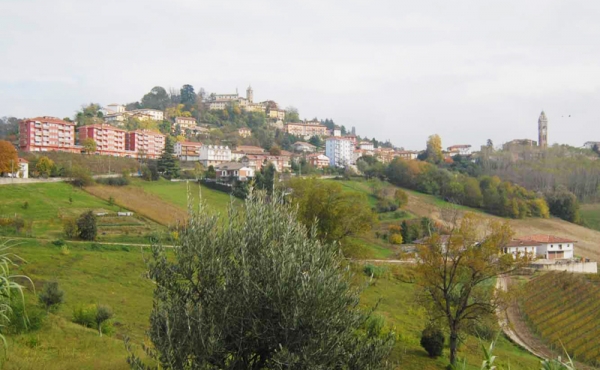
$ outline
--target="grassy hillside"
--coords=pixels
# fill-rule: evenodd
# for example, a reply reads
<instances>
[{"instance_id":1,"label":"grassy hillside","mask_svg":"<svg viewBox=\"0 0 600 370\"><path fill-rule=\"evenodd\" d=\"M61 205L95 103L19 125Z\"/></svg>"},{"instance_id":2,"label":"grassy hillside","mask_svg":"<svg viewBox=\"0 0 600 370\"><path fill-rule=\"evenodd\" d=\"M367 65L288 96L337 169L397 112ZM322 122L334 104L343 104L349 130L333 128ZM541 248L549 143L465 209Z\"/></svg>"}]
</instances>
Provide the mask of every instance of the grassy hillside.
<instances>
[{"instance_id":1,"label":"grassy hillside","mask_svg":"<svg viewBox=\"0 0 600 370\"><path fill-rule=\"evenodd\" d=\"M70 244L68 253L48 243L30 242L13 247L13 251L27 260L27 264L21 264L17 272L29 275L33 280L38 291L46 281L57 280L65 293L65 303L56 314L50 314L40 330L24 334L8 336L9 345L5 369L127 369L126 356L122 338L128 335L135 344L143 341L152 305L152 284L144 276L145 268L142 251L137 248L110 246L98 251L89 244ZM377 314L385 318L388 325L394 326L398 336L398 341L392 355L392 360L398 363L397 369L433 370L445 368L445 359L431 360L419 344L419 335L426 323L426 314L415 304L414 285L400 280L405 274L404 267L387 268L382 277L376 279L363 291L361 304L365 307L371 307L378 303ZM83 328L71 322L73 309L79 305L96 303L107 304L113 308L115 333L109 336L99 337L96 330ZM512 369L531 369L538 361L501 338L496 351L501 364L510 363ZM468 335L460 353L470 365L469 369L477 369L482 357L478 339ZM362 285L365 281L361 266L354 266L357 273L357 283ZM36 303L34 294L28 290L27 297L31 309Z\"/></svg>"},{"instance_id":2,"label":"grassy hillside","mask_svg":"<svg viewBox=\"0 0 600 370\"><path fill-rule=\"evenodd\" d=\"M531 326L536 333L553 348L560 350L563 345L570 355L579 361L583 361L595 366L600 365L600 286L581 275L566 273L550 273L542 274L525 285L524 295L521 301L521 308Z\"/></svg>"},{"instance_id":3,"label":"grassy hillside","mask_svg":"<svg viewBox=\"0 0 600 370\"><path fill-rule=\"evenodd\" d=\"M60 168L70 168L73 166L78 166L89 169L92 174L121 173L125 170L133 173L138 171L140 165L137 159L121 157L114 157L102 155L85 155L54 151L47 152L33 152L21 153L20 156L30 161L30 170L33 169L35 164L40 157L46 156L53 160L56 166Z\"/></svg>"},{"instance_id":4,"label":"grassy hillside","mask_svg":"<svg viewBox=\"0 0 600 370\"><path fill-rule=\"evenodd\" d=\"M580 211L580 215L582 220L586 226L595 230L600 230L600 204L582 204Z\"/></svg>"},{"instance_id":5,"label":"grassy hillside","mask_svg":"<svg viewBox=\"0 0 600 370\"><path fill-rule=\"evenodd\" d=\"M65 183L37 183L39 184L16 185L8 185L0 186L0 217L21 217L25 222L25 226L19 234L15 233L14 227L0 226L0 235L26 236L30 237L52 239L63 238L63 218L75 218L85 211L91 210L101 212L115 213L122 209L117 205L111 205L106 201L90 195L83 191ZM122 217L110 216L98 218L98 240L110 242L145 242L149 234L156 230L161 229L159 225L137 215L133 217Z\"/></svg>"}]
</instances>

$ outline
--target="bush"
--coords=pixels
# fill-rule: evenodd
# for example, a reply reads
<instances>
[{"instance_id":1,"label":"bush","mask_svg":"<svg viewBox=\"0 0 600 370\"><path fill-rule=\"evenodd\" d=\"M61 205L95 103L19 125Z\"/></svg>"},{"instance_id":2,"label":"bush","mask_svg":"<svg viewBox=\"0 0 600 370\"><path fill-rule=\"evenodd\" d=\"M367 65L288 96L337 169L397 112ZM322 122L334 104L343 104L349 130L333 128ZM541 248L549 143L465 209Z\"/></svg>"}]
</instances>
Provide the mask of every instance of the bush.
<instances>
[{"instance_id":1,"label":"bush","mask_svg":"<svg viewBox=\"0 0 600 370\"><path fill-rule=\"evenodd\" d=\"M125 186L130 184L130 181L129 176L121 176L123 177L118 177L100 178L96 180L97 183L110 186Z\"/></svg>"},{"instance_id":2,"label":"bush","mask_svg":"<svg viewBox=\"0 0 600 370\"><path fill-rule=\"evenodd\" d=\"M88 186L94 183L93 177L92 179L91 173L88 169L77 165L65 171L65 176L71 178L70 183L75 186L80 187Z\"/></svg>"},{"instance_id":3,"label":"bush","mask_svg":"<svg viewBox=\"0 0 600 370\"><path fill-rule=\"evenodd\" d=\"M94 240L97 235L97 221L95 216L91 210L80 215L77 221L77 232L79 237L83 240Z\"/></svg>"},{"instance_id":4,"label":"bush","mask_svg":"<svg viewBox=\"0 0 600 370\"><path fill-rule=\"evenodd\" d=\"M102 329L102 325L112 318L113 314L112 310L109 306L103 305L97 305L96 310L95 322L99 331L101 337L103 333Z\"/></svg>"},{"instance_id":5,"label":"bush","mask_svg":"<svg viewBox=\"0 0 600 370\"><path fill-rule=\"evenodd\" d=\"M68 219L64 219L63 222L63 230L66 238L71 239L75 238L77 235L77 224L75 220L70 218Z\"/></svg>"},{"instance_id":6,"label":"bush","mask_svg":"<svg viewBox=\"0 0 600 370\"><path fill-rule=\"evenodd\" d=\"M396 234L391 234L388 239L388 240L391 244L398 245L402 244L403 242L402 236L403 235L399 234L394 233Z\"/></svg>"},{"instance_id":7,"label":"bush","mask_svg":"<svg viewBox=\"0 0 600 370\"><path fill-rule=\"evenodd\" d=\"M376 205L376 210L378 213L391 212L396 211L398 208L397 204L392 200L388 198L386 198L378 201Z\"/></svg>"},{"instance_id":8,"label":"bush","mask_svg":"<svg viewBox=\"0 0 600 370\"><path fill-rule=\"evenodd\" d=\"M25 201L22 206L23 209L27 209L29 208L29 204L28 201Z\"/></svg>"},{"instance_id":9,"label":"bush","mask_svg":"<svg viewBox=\"0 0 600 370\"><path fill-rule=\"evenodd\" d=\"M6 326L6 333L13 334L20 334L40 330L46 317L46 312L38 307L25 307L24 303L20 296L16 295L12 301L11 306L12 311L9 312L8 317L9 320Z\"/></svg>"},{"instance_id":10,"label":"bush","mask_svg":"<svg viewBox=\"0 0 600 370\"><path fill-rule=\"evenodd\" d=\"M45 284L43 289L39 296L39 300L46 310L50 311L54 311L63 303L64 299L64 293L59 287L58 282L54 281Z\"/></svg>"},{"instance_id":11,"label":"bush","mask_svg":"<svg viewBox=\"0 0 600 370\"><path fill-rule=\"evenodd\" d=\"M441 356L443 351L444 345L445 340L443 332L438 328L431 326L429 326L422 331L420 343L422 347L426 350L430 357L435 358Z\"/></svg>"},{"instance_id":12,"label":"bush","mask_svg":"<svg viewBox=\"0 0 600 370\"><path fill-rule=\"evenodd\" d=\"M12 221L12 225L15 229L15 230L18 234L25 225L25 221L20 217L16 216Z\"/></svg>"},{"instance_id":13,"label":"bush","mask_svg":"<svg viewBox=\"0 0 600 370\"><path fill-rule=\"evenodd\" d=\"M96 327L96 305L85 305L87 306L80 305L74 309L73 314L73 322L74 322L85 327L94 328Z\"/></svg>"},{"instance_id":14,"label":"bush","mask_svg":"<svg viewBox=\"0 0 600 370\"><path fill-rule=\"evenodd\" d=\"M381 278L384 274L386 270L385 267L377 266L370 264L366 264L363 270L363 271L366 275L370 277Z\"/></svg>"},{"instance_id":15,"label":"bush","mask_svg":"<svg viewBox=\"0 0 600 370\"><path fill-rule=\"evenodd\" d=\"M66 244L65 243L64 240L60 239L55 239L57 240L52 241L52 243L54 246L61 247Z\"/></svg>"},{"instance_id":16,"label":"bush","mask_svg":"<svg viewBox=\"0 0 600 370\"><path fill-rule=\"evenodd\" d=\"M397 189L395 192L394 197L397 203L398 208L402 208L404 206L408 203L408 197L406 192L401 189Z\"/></svg>"}]
</instances>

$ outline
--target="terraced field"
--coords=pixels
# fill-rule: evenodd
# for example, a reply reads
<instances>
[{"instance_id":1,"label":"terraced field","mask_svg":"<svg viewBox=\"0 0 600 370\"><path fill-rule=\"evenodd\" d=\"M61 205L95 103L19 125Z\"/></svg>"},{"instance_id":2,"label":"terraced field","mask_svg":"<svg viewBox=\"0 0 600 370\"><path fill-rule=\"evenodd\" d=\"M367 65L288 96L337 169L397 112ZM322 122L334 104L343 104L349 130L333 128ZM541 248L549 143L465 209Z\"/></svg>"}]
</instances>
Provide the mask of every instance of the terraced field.
<instances>
[{"instance_id":1,"label":"terraced field","mask_svg":"<svg viewBox=\"0 0 600 370\"><path fill-rule=\"evenodd\" d=\"M563 345L571 357L594 366L600 365L600 287L585 276L562 272L560 273L553 272L544 274L532 280L525 285L523 298L520 303L521 309L532 328L549 346L560 352Z\"/></svg>"}]
</instances>

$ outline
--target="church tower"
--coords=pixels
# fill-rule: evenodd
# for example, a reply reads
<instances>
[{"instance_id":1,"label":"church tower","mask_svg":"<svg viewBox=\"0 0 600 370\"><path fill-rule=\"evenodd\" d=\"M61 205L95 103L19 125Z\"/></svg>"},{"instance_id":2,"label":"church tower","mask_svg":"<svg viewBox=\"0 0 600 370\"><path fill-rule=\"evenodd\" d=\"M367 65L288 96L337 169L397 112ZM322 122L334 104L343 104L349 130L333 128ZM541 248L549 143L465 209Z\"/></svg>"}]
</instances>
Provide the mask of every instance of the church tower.
<instances>
[{"instance_id":1,"label":"church tower","mask_svg":"<svg viewBox=\"0 0 600 370\"><path fill-rule=\"evenodd\" d=\"M246 97L249 103L253 103L253 91L251 86L249 86L246 91Z\"/></svg>"},{"instance_id":2,"label":"church tower","mask_svg":"<svg viewBox=\"0 0 600 370\"><path fill-rule=\"evenodd\" d=\"M544 112L545 111L542 111L538 120L538 144L540 148L547 148L548 140L548 120Z\"/></svg>"}]
</instances>

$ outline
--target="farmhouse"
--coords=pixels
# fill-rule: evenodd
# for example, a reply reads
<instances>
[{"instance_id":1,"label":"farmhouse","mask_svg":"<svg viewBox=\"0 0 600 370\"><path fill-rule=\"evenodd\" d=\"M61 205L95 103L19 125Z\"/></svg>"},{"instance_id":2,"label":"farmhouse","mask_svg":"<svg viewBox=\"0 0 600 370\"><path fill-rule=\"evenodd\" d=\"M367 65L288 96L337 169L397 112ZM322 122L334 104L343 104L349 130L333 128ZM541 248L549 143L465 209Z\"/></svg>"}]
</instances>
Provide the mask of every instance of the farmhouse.
<instances>
[{"instance_id":1,"label":"farmhouse","mask_svg":"<svg viewBox=\"0 0 600 370\"><path fill-rule=\"evenodd\" d=\"M574 258L574 245L575 241L550 235L538 234L524 237L516 239L537 247L536 248L536 254L538 257L550 260L559 259L570 259Z\"/></svg>"}]
</instances>

